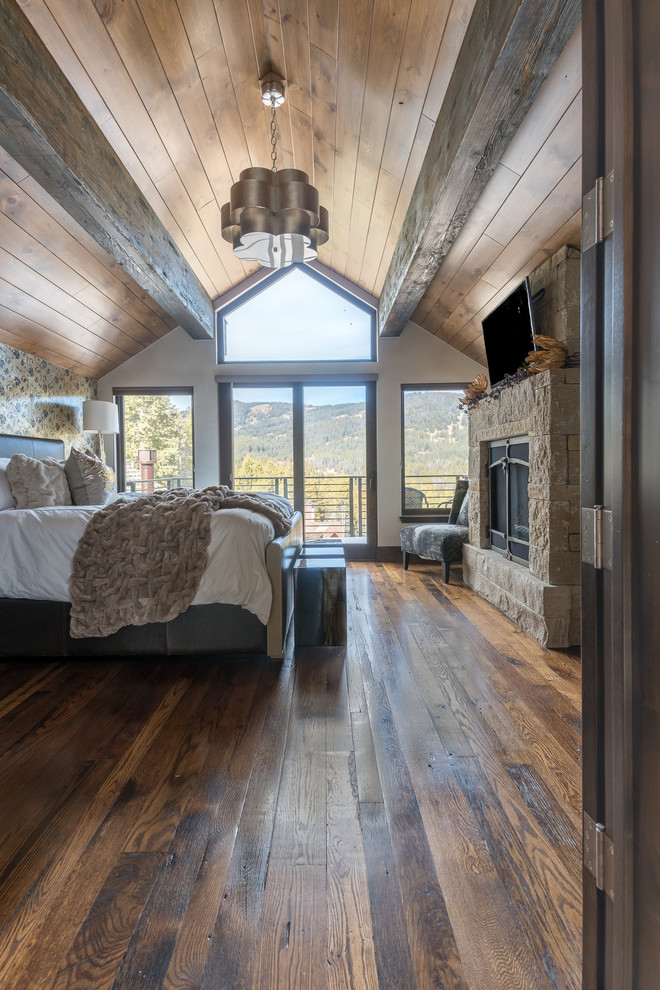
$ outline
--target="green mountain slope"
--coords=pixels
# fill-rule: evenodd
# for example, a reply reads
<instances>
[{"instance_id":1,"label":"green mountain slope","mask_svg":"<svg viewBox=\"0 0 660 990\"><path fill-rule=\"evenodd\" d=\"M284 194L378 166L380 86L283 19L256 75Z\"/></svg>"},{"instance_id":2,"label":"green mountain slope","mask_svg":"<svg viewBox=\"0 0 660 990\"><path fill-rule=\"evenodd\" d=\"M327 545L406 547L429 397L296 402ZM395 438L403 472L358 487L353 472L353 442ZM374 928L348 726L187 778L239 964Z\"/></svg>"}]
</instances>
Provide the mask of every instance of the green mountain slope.
<instances>
[{"instance_id":1,"label":"green mountain slope","mask_svg":"<svg viewBox=\"0 0 660 990\"><path fill-rule=\"evenodd\" d=\"M406 393L406 464L408 473L462 474L467 471L467 416L459 407L455 393L427 391L423 393ZM292 412L290 404L282 402L244 402L236 400L234 404L234 444L237 475L292 474ZM365 403L347 403L334 405L307 406L305 412L305 454L306 468L310 473L345 474L365 474Z\"/></svg>"}]
</instances>

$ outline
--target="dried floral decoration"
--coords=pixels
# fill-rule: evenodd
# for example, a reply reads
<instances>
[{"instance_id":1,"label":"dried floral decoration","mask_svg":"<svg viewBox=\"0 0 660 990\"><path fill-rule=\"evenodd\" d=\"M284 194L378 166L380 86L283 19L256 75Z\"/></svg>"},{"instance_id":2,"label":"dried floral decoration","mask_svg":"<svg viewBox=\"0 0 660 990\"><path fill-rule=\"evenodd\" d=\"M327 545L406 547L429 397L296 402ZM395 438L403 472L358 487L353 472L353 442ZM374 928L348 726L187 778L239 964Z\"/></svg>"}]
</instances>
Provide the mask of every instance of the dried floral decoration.
<instances>
[{"instance_id":1,"label":"dried floral decoration","mask_svg":"<svg viewBox=\"0 0 660 990\"><path fill-rule=\"evenodd\" d=\"M470 385L465 388L464 395L459 402L468 406L479 396L486 392L488 385L488 380L485 374L478 374Z\"/></svg>"},{"instance_id":2,"label":"dried floral decoration","mask_svg":"<svg viewBox=\"0 0 660 990\"><path fill-rule=\"evenodd\" d=\"M482 374L477 375L472 383L465 388L464 394L459 400L459 409L470 409L481 400L490 401L498 398L504 390L528 378L533 374L553 368L572 367L579 367L579 353L568 355L566 344L544 335L534 335L533 339L538 349L530 352L520 368L513 375L505 375L502 380L489 388L486 375Z\"/></svg>"},{"instance_id":3,"label":"dried floral decoration","mask_svg":"<svg viewBox=\"0 0 660 990\"><path fill-rule=\"evenodd\" d=\"M542 335L533 335L533 341L538 346L536 350L530 351L525 361L525 366L530 372L537 373L553 368L560 368L565 365L568 352L566 344L548 336Z\"/></svg>"}]
</instances>

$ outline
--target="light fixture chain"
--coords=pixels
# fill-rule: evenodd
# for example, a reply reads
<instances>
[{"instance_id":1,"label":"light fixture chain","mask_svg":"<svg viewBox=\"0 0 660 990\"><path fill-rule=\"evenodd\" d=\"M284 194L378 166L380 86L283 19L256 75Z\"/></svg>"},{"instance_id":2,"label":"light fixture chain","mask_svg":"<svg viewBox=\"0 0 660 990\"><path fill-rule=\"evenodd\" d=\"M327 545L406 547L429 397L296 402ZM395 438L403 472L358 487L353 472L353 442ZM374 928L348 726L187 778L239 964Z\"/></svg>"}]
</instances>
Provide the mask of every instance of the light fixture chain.
<instances>
[{"instance_id":1,"label":"light fixture chain","mask_svg":"<svg viewBox=\"0 0 660 990\"><path fill-rule=\"evenodd\" d=\"M271 145L272 149L271 151L272 169L273 173L277 171L277 167L276 163L277 159L276 128L276 116L275 111L276 107L275 100L275 94L273 93L271 97L271 123L270 127L271 131Z\"/></svg>"},{"instance_id":2,"label":"light fixture chain","mask_svg":"<svg viewBox=\"0 0 660 990\"><path fill-rule=\"evenodd\" d=\"M294 167L277 172L277 124L276 111L285 101L284 80L270 72L260 80L262 101L265 107L271 106L270 138L271 142L272 182L264 182L264 169L256 166L244 169L240 172L239 181L232 186L229 201L221 208L221 231L223 239L232 243L235 256L245 261L257 261L261 266L269 268L282 268L311 261L317 257L317 248L328 240L328 211L318 204L318 191L310 185L307 173Z\"/></svg>"}]
</instances>

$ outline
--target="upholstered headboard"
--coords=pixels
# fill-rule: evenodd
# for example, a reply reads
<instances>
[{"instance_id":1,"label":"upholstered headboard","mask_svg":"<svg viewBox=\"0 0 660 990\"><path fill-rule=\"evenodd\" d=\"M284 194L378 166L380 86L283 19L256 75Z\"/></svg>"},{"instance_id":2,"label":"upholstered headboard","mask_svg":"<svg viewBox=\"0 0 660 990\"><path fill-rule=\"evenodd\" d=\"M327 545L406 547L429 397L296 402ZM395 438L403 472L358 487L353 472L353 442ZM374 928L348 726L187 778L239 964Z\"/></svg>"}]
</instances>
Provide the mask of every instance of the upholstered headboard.
<instances>
[{"instance_id":1,"label":"upholstered headboard","mask_svg":"<svg viewBox=\"0 0 660 990\"><path fill-rule=\"evenodd\" d=\"M58 440L0 434L0 457L9 457L18 452L39 459L44 457L51 456L61 460L64 456L64 441Z\"/></svg>"}]
</instances>

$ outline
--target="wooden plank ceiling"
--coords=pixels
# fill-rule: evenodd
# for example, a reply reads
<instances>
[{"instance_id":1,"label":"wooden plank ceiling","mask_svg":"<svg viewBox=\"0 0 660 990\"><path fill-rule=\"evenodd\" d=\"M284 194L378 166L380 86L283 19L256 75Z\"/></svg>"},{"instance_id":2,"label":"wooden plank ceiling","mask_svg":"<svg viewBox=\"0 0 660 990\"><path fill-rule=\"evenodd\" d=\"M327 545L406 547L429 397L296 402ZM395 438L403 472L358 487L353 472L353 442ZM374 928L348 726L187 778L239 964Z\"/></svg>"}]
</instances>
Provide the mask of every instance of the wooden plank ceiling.
<instances>
[{"instance_id":1,"label":"wooden plank ceiling","mask_svg":"<svg viewBox=\"0 0 660 990\"><path fill-rule=\"evenodd\" d=\"M319 261L379 297L476 0L247 0L19 0L21 8L209 296L215 299L256 269L237 260L220 236L220 208L243 167L270 164L269 117L261 102L258 79L271 69L288 78L288 100L278 113L280 165L307 170L330 213L330 241L319 251ZM411 317L420 326L478 360L483 360L480 318L523 277L563 243L579 244L581 62L579 28L568 44ZM97 378L170 330L176 324L9 154L0 150L0 341Z\"/></svg>"}]
</instances>

